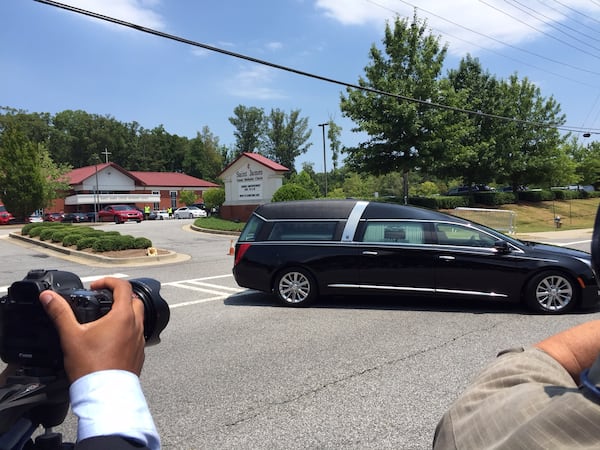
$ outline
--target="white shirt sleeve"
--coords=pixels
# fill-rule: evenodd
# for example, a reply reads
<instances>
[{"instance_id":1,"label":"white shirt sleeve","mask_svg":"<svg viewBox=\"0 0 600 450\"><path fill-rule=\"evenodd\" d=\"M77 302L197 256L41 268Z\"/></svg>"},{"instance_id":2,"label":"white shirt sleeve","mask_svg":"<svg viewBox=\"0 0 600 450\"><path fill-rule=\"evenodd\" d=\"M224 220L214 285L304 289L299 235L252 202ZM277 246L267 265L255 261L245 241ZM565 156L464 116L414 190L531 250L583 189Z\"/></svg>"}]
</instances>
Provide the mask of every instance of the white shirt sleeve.
<instances>
[{"instance_id":1,"label":"white shirt sleeve","mask_svg":"<svg viewBox=\"0 0 600 450\"><path fill-rule=\"evenodd\" d=\"M131 372L120 370L106 370L92 373L78 379L70 386L70 399L73 412L78 418L78 430L77 441L96 436L117 435L137 440L153 450L160 450L160 439L141 388L139 378Z\"/></svg>"}]
</instances>

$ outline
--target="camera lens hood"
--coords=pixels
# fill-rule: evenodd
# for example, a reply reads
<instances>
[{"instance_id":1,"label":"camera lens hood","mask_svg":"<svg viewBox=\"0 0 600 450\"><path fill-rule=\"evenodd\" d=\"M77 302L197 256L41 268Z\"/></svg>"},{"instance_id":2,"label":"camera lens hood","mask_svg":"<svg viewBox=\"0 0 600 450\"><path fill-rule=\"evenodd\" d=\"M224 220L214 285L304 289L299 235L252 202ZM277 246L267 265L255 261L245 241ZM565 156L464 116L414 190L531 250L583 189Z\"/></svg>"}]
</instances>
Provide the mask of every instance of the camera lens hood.
<instances>
[{"instance_id":1,"label":"camera lens hood","mask_svg":"<svg viewBox=\"0 0 600 450\"><path fill-rule=\"evenodd\" d=\"M160 342L160 334L167 325L170 318L170 310L168 304L160 295L160 282L151 278L139 278L129 280L132 286L133 291L142 301L144 305L144 336L146 341L146 345L154 345Z\"/></svg>"}]
</instances>

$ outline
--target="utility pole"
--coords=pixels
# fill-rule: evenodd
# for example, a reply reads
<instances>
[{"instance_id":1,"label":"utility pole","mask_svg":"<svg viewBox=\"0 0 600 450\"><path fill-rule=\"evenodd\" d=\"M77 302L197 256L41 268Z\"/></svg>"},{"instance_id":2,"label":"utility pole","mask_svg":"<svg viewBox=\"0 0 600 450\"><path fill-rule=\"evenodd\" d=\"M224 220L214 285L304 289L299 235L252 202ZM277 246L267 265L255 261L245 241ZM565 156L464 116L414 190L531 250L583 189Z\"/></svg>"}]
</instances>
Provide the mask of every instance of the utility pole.
<instances>
[{"instance_id":1,"label":"utility pole","mask_svg":"<svg viewBox=\"0 0 600 450\"><path fill-rule=\"evenodd\" d=\"M326 158L326 150L325 131L325 127L329 125L329 123L323 123L318 125L318 126L322 128L323 146L323 163L324 177L325 193L325 197L327 197L328 191L327 179Z\"/></svg>"}]
</instances>

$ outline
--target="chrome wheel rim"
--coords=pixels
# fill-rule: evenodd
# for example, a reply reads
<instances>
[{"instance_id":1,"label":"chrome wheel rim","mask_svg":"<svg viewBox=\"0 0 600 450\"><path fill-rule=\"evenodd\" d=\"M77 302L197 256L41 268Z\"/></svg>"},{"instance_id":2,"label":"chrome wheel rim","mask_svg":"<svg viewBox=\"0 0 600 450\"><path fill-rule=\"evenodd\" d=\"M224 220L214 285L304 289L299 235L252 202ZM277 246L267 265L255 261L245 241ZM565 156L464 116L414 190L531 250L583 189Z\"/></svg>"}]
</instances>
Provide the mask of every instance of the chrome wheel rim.
<instances>
[{"instance_id":1,"label":"chrome wheel rim","mask_svg":"<svg viewBox=\"0 0 600 450\"><path fill-rule=\"evenodd\" d=\"M551 311L560 311L569 305L573 298L573 288L568 279L558 275L553 275L542 279L538 284L536 290L536 299L539 305L546 310Z\"/></svg>"},{"instance_id":2,"label":"chrome wheel rim","mask_svg":"<svg viewBox=\"0 0 600 450\"><path fill-rule=\"evenodd\" d=\"M309 297L311 290L310 282L306 276L299 272L288 272L279 280L278 291L283 300L288 303L300 303L304 301Z\"/></svg>"}]
</instances>

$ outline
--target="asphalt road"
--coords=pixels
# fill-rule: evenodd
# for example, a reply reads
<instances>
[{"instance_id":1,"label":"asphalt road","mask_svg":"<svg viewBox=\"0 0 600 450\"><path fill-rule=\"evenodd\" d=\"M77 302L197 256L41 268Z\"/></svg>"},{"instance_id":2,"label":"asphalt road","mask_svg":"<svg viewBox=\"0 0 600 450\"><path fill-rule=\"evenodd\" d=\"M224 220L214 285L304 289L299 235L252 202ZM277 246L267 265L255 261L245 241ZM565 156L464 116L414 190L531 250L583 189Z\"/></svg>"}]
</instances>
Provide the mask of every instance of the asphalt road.
<instances>
[{"instance_id":1,"label":"asphalt road","mask_svg":"<svg viewBox=\"0 0 600 450\"><path fill-rule=\"evenodd\" d=\"M307 309L280 308L270 296L238 288L231 275L232 258L228 253L232 237L190 231L188 220L103 226L129 234L151 238L157 247L168 248L190 257L174 263L156 266L113 265L100 266L55 256L50 252L7 238L0 239L0 252L5 262L0 269L0 293L32 268L54 268L75 272L87 282L93 277L111 275L129 278L148 276L162 281L161 293L171 306L171 319L159 345L148 348L142 382L165 449L429 449L437 420L479 369L504 348L534 343L550 334L586 320L600 318L599 312L578 313L557 317L532 315L516 305L361 297L332 299ZM540 240L589 250L590 230L574 235L529 236ZM60 428L67 440L74 440L74 421L70 416ZM0 227L0 235L5 236L8 229Z\"/></svg>"}]
</instances>

